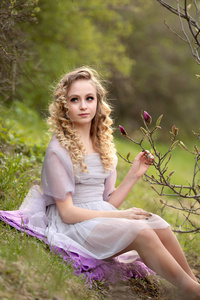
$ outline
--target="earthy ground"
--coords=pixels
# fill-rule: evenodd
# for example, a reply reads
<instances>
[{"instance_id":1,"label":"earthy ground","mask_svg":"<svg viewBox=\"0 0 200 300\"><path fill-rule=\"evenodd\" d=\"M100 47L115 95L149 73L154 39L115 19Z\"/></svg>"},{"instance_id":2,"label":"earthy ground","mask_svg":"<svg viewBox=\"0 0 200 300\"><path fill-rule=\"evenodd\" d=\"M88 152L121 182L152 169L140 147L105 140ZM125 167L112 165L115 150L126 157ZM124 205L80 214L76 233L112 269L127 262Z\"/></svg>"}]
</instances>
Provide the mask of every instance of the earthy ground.
<instances>
[{"instance_id":1,"label":"earthy ground","mask_svg":"<svg viewBox=\"0 0 200 300\"><path fill-rule=\"evenodd\" d=\"M179 291L170 284L158 276L151 276L144 279L131 280L127 282L120 282L117 284L110 285L105 289L102 290L102 294L106 299L110 299L112 300L116 299L123 300L142 300L146 299L167 300L188 300L188 297ZM199 258L194 255L189 259L190 265L197 279L200 284L200 263Z\"/></svg>"},{"instance_id":2,"label":"earthy ground","mask_svg":"<svg viewBox=\"0 0 200 300\"><path fill-rule=\"evenodd\" d=\"M23 264L23 259L19 260L19 261L7 264L6 261L0 259L0 299L5 300L70 300L74 299L109 300L144 300L148 299L163 300L188 300L188 297L183 294L164 280L157 276L152 275L147 278L141 279L134 279L124 282L119 282L115 284L111 284L107 285L103 284L94 284L92 290L88 289L83 283L73 278L70 278L70 273L66 278L68 285L66 286L65 284L60 287L62 294L57 287L52 294L45 286L41 285L40 280L43 280L44 274L41 276L35 274L36 271L33 266ZM190 265L198 280L200 283L200 259L194 254L188 258ZM55 281L56 274L53 275ZM66 291L63 293L63 288ZM30 276L31 273L34 276Z\"/></svg>"}]
</instances>

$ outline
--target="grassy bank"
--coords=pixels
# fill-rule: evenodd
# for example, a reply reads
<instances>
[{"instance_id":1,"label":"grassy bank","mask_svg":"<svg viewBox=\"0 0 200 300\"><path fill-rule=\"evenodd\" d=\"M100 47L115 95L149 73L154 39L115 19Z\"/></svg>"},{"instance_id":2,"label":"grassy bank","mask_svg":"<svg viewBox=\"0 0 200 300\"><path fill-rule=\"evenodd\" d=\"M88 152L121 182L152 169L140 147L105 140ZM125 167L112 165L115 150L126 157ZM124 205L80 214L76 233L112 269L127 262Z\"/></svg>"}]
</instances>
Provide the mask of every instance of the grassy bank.
<instances>
[{"instance_id":1,"label":"grassy bank","mask_svg":"<svg viewBox=\"0 0 200 300\"><path fill-rule=\"evenodd\" d=\"M75 276L73 270L70 266L66 266L58 256L53 255L45 244L32 237L25 235L0 221L0 299L55 299L107 299L112 298L112 290L100 285L94 285L94 289L88 289L84 284L83 280ZM23 200L29 189L34 184L40 184L40 175L43 159L47 146L51 136L46 134L47 128L44 122L32 111L21 105L20 108L16 108L11 111L7 109L2 109L0 116L1 121L0 136L0 157L1 161L0 176L0 210L12 210L17 209ZM122 208L128 208L134 206L143 208L152 212L161 214L158 206L159 198L146 182L140 180L135 186L133 190L128 197ZM199 235L194 235L177 235L179 240L191 263L194 267L199 264L200 240ZM185 180L191 173L191 162L187 155L184 151L174 152L173 167L177 171L176 180ZM137 283L133 281L131 289L128 285L132 297L136 292L142 293L138 287L144 288L145 284L149 287L152 286L157 290L156 299L162 299L158 290L165 290L163 283L156 282L155 284L142 282ZM129 150L133 158L140 149L123 139L116 138L116 145L119 152L125 156ZM129 165L119 158L118 169L118 178L117 183L118 185L127 172ZM166 210L164 217L171 225L175 224L178 216L176 212L171 210ZM164 146L160 144L160 147L164 150ZM118 299L115 295L113 298Z\"/></svg>"},{"instance_id":2,"label":"grassy bank","mask_svg":"<svg viewBox=\"0 0 200 300\"><path fill-rule=\"evenodd\" d=\"M101 298L96 290L87 288L83 285L84 280L75 276L72 268L63 263L62 259L52 253L46 245L35 238L28 236L5 224L0 221L0 240L1 244L0 251L0 299L57 299L97 299ZM0 210L17 210L26 195L30 187L34 184L40 184L40 174L43 160L47 145L51 136L46 134L47 128L44 122L40 119L38 115L22 105L17 108L7 109L1 107L0 127L0 158L1 162L0 173Z\"/></svg>"}]
</instances>

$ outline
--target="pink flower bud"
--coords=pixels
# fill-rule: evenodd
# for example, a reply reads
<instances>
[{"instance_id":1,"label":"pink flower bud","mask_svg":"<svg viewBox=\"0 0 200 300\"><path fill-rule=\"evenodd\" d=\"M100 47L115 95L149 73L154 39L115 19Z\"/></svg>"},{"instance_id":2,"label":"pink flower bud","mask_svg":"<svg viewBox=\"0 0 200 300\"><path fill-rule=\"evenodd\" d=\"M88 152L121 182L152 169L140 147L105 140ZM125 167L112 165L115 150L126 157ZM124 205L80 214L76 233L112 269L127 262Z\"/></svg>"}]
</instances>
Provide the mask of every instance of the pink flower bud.
<instances>
[{"instance_id":1,"label":"pink flower bud","mask_svg":"<svg viewBox=\"0 0 200 300\"><path fill-rule=\"evenodd\" d=\"M145 110L144 112L144 117L145 121L149 121L147 120L151 117L150 116Z\"/></svg>"},{"instance_id":2,"label":"pink flower bud","mask_svg":"<svg viewBox=\"0 0 200 300\"><path fill-rule=\"evenodd\" d=\"M150 125L152 121L152 119L148 112L144 111L144 115L143 113L144 119L147 125Z\"/></svg>"},{"instance_id":3,"label":"pink flower bud","mask_svg":"<svg viewBox=\"0 0 200 300\"><path fill-rule=\"evenodd\" d=\"M127 135L127 134L124 128L120 125L119 124L119 128L122 134L123 135Z\"/></svg>"}]
</instances>

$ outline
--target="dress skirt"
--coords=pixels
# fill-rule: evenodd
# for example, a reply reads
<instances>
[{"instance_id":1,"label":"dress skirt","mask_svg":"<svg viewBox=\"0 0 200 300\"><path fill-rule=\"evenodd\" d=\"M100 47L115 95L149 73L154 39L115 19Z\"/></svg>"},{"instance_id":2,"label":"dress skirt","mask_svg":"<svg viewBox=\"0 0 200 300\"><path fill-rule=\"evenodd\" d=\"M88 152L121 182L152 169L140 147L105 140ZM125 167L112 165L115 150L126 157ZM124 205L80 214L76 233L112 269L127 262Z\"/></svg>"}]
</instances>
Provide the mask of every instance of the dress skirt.
<instances>
[{"instance_id":1,"label":"dress skirt","mask_svg":"<svg viewBox=\"0 0 200 300\"><path fill-rule=\"evenodd\" d=\"M137 252L133 251L119 256L116 255L132 243L140 231L144 229L161 229L166 228L170 225L159 216L154 214L147 220L131 220L123 218L96 218L73 224L67 224L62 221L55 202L51 196L46 193L38 186L33 186L18 211L0 211L0 219L14 227L29 234L37 237L50 246L50 249L62 256L67 263L71 263L74 267L76 274L84 274L89 283L94 279L99 280L110 280L108 281L124 280L131 277L145 276L153 272L144 265L140 259ZM73 203L75 206L90 210L107 211L113 211L118 210L111 204L104 198L105 184L109 174L105 172L101 162L99 154L95 153L87 155L85 161L89 172L78 172L74 179L74 192L71 191ZM114 256L117 258L110 258Z\"/></svg>"}]
</instances>

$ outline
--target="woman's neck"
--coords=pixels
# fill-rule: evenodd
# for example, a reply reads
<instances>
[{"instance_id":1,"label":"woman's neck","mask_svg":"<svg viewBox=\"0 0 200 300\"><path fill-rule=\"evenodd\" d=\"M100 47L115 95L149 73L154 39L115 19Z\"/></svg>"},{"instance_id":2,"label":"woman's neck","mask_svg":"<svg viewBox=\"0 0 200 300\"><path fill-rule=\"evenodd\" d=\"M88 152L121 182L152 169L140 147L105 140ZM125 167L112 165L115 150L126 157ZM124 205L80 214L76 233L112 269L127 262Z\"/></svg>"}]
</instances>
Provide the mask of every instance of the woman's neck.
<instances>
[{"instance_id":1,"label":"woman's neck","mask_svg":"<svg viewBox=\"0 0 200 300\"><path fill-rule=\"evenodd\" d=\"M90 133L90 128L87 127L87 128L83 126L83 127L76 128L77 131L80 137L80 141L81 140L86 151L86 153L93 153L97 152L94 147L93 144L92 139Z\"/></svg>"},{"instance_id":2,"label":"woman's neck","mask_svg":"<svg viewBox=\"0 0 200 300\"><path fill-rule=\"evenodd\" d=\"M74 130L75 128L81 137L82 136L89 138L90 136L91 126L90 122L89 124L83 124L79 125L75 124L72 126L74 126Z\"/></svg>"},{"instance_id":3,"label":"woman's neck","mask_svg":"<svg viewBox=\"0 0 200 300\"><path fill-rule=\"evenodd\" d=\"M86 140L85 140L81 138L81 140L83 144L87 154L92 153L93 153L97 152L94 147L92 141L92 139L91 138Z\"/></svg>"}]
</instances>

